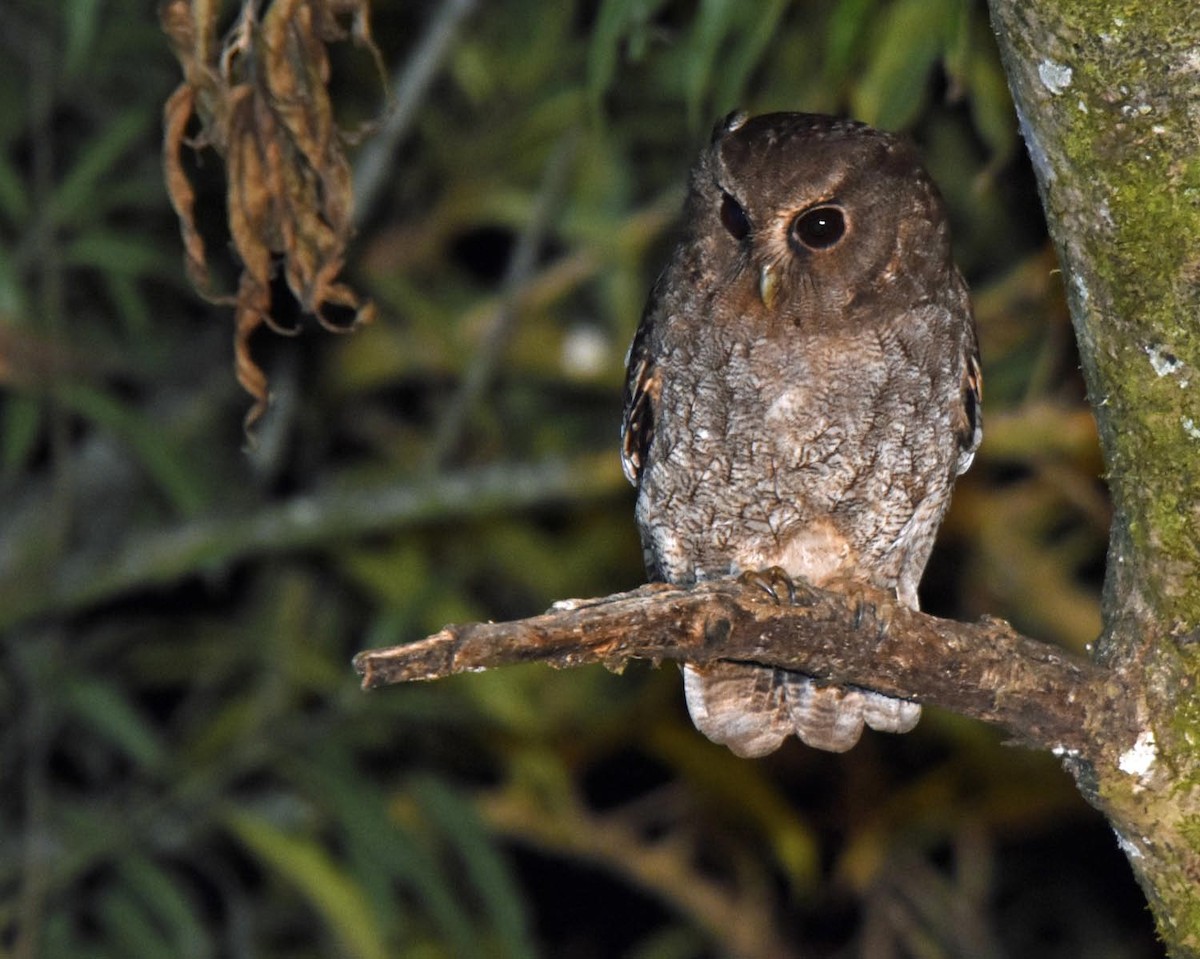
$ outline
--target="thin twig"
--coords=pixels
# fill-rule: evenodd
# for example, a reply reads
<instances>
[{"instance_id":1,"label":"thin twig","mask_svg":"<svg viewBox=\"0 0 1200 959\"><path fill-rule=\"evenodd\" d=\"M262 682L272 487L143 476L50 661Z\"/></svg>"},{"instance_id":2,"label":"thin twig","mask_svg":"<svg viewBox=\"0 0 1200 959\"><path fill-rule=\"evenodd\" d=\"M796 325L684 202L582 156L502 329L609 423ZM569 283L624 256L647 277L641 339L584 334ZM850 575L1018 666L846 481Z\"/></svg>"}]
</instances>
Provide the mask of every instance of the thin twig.
<instances>
[{"instance_id":1,"label":"thin twig","mask_svg":"<svg viewBox=\"0 0 1200 959\"><path fill-rule=\"evenodd\" d=\"M527 222L519 237L508 264L502 286L501 307L492 315L459 388L438 424L428 458L430 468L437 469L449 459L458 443L469 417L492 382L519 315L517 307L520 291L524 288L535 268L539 251L565 187L578 143L578 130L571 129L562 139L546 163L538 193Z\"/></svg>"},{"instance_id":2,"label":"thin twig","mask_svg":"<svg viewBox=\"0 0 1200 959\"><path fill-rule=\"evenodd\" d=\"M746 889L704 875L696 866L695 838L676 833L649 842L619 814L597 815L589 810L574 796L549 808L533 802L511 788L481 797L480 808L490 827L520 842L573 859L584 861L634 883L696 923L722 948L722 954L748 959L796 959L798 952L784 940L772 917L770 903Z\"/></svg>"},{"instance_id":3,"label":"thin twig","mask_svg":"<svg viewBox=\"0 0 1200 959\"><path fill-rule=\"evenodd\" d=\"M373 209L379 193L392 171L395 156L428 92L431 84L448 53L462 23L475 9L477 0L445 0L422 37L415 52L394 75L390 107L377 132L360 153L354 169L355 201L355 224L360 225Z\"/></svg>"}]
</instances>

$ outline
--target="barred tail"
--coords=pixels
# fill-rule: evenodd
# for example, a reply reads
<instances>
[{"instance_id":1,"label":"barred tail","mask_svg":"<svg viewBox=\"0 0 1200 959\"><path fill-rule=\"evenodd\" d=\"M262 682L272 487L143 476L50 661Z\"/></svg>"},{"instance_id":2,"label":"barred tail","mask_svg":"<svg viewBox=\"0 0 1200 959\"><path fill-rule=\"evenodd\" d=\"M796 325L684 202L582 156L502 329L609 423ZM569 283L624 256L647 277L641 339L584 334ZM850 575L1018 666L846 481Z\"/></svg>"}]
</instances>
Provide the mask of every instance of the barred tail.
<instances>
[{"instance_id":1,"label":"barred tail","mask_svg":"<svg viewBox=\"0 0 1200 959\"><path fill-rule=\"evenodd\" d=\"M794 733L809 746L833 752L843 752L853 747L860 737L864 724L880 731L899 733L911 731L920 719L921 705L855 687L825 686L802 674L766 667L727 663L704 667L684 666L684 685L689 712L696 727L714 742L724 744L740 757L764 756L778 748L787 736Z\"/></svg>"}]
</instances>

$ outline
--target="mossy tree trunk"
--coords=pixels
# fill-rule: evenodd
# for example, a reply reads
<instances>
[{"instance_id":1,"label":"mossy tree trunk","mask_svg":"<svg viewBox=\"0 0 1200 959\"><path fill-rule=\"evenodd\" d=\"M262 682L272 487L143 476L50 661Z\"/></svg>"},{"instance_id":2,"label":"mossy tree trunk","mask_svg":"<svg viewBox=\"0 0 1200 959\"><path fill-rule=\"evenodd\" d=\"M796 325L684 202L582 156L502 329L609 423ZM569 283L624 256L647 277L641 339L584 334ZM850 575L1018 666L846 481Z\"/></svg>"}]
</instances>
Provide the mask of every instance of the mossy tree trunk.
<instances>
[{"instance_id":1,"label":"mossy tree trunk","mask_svg":"<svg viewBox=\"0 0 1200 959\"><path fill-rule=\"evenodd\" d=\"M1160 933L1173 957L1200 956L1200 7L1194 2L1154 4L1076 0L990 0L993 21L1062 268L1092 405L1095 410L1115 508L1104 596L1105 628L1094 655L1115 671L1135 705L1141 731L1135 746L1074 765L1083 793L1108 816L1152 906Z\"/></svg>"}]
</instances>

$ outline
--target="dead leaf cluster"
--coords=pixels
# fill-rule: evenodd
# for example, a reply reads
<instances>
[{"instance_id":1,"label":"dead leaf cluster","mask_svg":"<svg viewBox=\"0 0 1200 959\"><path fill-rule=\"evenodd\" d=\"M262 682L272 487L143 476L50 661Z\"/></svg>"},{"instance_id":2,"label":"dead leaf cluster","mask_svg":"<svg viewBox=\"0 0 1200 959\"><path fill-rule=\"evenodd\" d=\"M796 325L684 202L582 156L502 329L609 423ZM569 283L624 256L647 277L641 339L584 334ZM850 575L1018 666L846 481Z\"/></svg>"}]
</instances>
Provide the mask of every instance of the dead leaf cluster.
<instances>
[{"instance_id":1,"label":"dead leaf cluster","mask_svg":"<svg viewBox=\"0 0 1200 959\"><path fill-rule=\"evenodd\" d=\"M324 328L342 332L372 319L375 307L338 279L352 232L352 183L344 146L352 139L335 121L328 86L330 78L329 44L349 40L369 51L382 75L382 61L369 31L368 0L271 0L243 0L235 22L218 41L221 0L168 0L160 5L160 21L183 68L184 79L165 105L163 159L169 196L181 223L188 275L199 291L212 301L232 305L235 311L235 369L239 383L255 400L246 418L247 430L265 413L269 400L267 377L250 353L249 338L263 324L280 333L293 333L272 314L272 281L281 274L303 313L314 315ZM205 243L195 221L196 191L183 163L183 149L214 150L225 164L228 228L242 270L235 294L214 291ZM349 314L349 323L334 319Z\"/></svg>"}]
</instances>

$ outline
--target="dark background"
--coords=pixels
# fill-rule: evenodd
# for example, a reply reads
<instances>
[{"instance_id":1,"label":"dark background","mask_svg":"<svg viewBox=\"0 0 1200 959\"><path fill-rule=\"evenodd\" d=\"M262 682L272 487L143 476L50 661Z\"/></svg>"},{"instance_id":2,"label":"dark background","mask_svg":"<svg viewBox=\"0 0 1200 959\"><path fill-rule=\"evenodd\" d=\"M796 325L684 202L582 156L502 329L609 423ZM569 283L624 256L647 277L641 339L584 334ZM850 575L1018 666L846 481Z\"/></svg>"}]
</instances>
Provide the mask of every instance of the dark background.
<instances>
[{"instance_id":1,"label":"dark background","mask_svg":"<svg viewBox=\"0 0 1200 959\"><path fill-rule=\"evenodd\" d=\"M675 667L555 672L537 665L363 694L348 663L355 650L416 639L451 621L528 616L558 599L632 588L643 580L631 502L616 455L624 352L671 239L686 169L713 121L734 107L841 112L912 136L945 193L979 320L986 385L984 447L958 489L922 591L927 610L956 618L1001 615L1022 631L1079 651L1096 635L1109 506L1060 287L983 4L964 0L489 2L460 21L378 191L363 208L345 277L379 306L379 321L347 337L330 334L291 310L301 336L255 335L253 353L270 375L275 402L249 449L240 424L249 402L233 380L231 311L201 301L183 279L179 231L162 186L160 109L181 75L147 5L129 0L5 0L0 20L0 946L11 957L606 957L795 956L1144 957L1160 955L1147 911L1111 833L1051 757L1004 745L1003 733L932 709L908 737L870 735L846 756L821 755L793 741L764 761L740 761L691 730ZM375 0L373 32L390 70L432 49L427 30L452 4ZM379 112L382 92L369 57L346 42L333 51L336 108L348 127ZM220 160L211 150L189 162L217 275L231 285ZM536 253L526 270L512 267L522 241Z\"/></svg>"}]
</instances>

